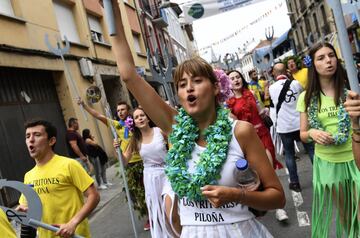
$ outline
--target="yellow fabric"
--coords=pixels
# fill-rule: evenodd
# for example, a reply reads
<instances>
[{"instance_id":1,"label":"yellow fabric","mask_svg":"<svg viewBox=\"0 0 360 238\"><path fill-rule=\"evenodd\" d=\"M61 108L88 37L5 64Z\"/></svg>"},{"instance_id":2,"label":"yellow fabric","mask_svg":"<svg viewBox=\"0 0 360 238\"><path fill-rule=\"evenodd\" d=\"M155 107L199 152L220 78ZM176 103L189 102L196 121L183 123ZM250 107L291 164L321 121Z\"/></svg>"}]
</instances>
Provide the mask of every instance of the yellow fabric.
<instances>
[{"instance_id":1,"label":"yellow fabric","mask_svg":"<svg viewBox=\"0 0 360 238\"><path fill-rule=\"evenodd\" d=\"M122 127L118 121L107 118L107 124L109 127L110 123L114 126L115 130L116 128L117 135L120 140L122 140L122 141L120 148L124 153L130 141L132 134L133 133L129 132L129 138L125 139L124 136L125 127L124 129L123 125ZM131 158L129 162L129 163L133 163L141 161L141 158L139 154L138 153L134 153Z\"/></svg>"},{"instance_id":2,"label":"yellow fabric","mask_svg":"<svg viewBox=\"0 0 360 238\"><path fill-rule=\"evenodd\" d=\"M0 207L0 229L1 237L12 238L16 238L16 234L13 228L7 218L7 217L2 209Z\"/></svg>"},{"instance_id":3,"label":"yellow fabric","mask_svg":"<svg viewBox=\"0 0 360 238\"><path fill-rule=\"evenodd\" d=\"M248 86L249 90L251 90L253 92L254 96L257 101L257 104L258 102L261 108L265 107L264 106L264 103L263 103L260 95L262 92L261 86L256 84L254 84L250 82Z\"/></svg>"},{"instance_id":4,"label":"yellow fabric","mask_svg":"<svg viewBox=\"0 0 360 238\"><path fill-rule=\"evenodd\" d=\"M330 145L326 146L315 143L315 155L320 158L327 161L337 163L350 161L354 159L352 151L352 142L351 135L348 139L344 144L338 145ZM321 102L321 106L320 111L318 114L318 118L324 130L334 135L338 130L338 108L336 108L333 98L320 94ZM297 110L300 112L305 112L305 102L304 100L305 96L305 92L302 92L299 97L297 104ZM350 135L352 134L351 128L350 130Z\"/></svg>"},{"instance_id":5,"label":"yellow fabric","mask_svg":"<svg viewBox=\"0 0 360 238\"><path fill-rule=\"evenodd\" d=\"M43 212L42 221L48 224L64 224L70 221L75 215L84 205L83 193L94 183L94 180L88 175L79 162L73 159L57 155L53 155L55 156L43 166L36 166L31 170L25 174L24 183L33 185L33 187L39 196L43 206ZM84 219L78 226L75 233L85 237L91 237L89 227L88 220ZM55 233L41 228L38 229L40 238L50 238L55 237ZM22 194L18 202L23 205L27 204L25 197Z\"/></svg>"},{"instance_id":6,"label":"yellow fabric","mask_svg":"<svg viewBox=\"0 0 360 238\"><path fill-rule=\"evenodd\" d=\"M270 105L270 100L269 93L268 89L269 90L267 86L266 88L267 84L267 81L265 80L259 80L259 84L261 88L262 93L264 94L264 98L267 97L269 97L263 101L265 102L263 102L265 107L269 107Z\"/></svg>"},{"instance_id":7,"label":"yellow fabric","mask_svg":"<svg viewBox=\"0 0 360 238\"><path fill-rule=\"evenodd\" d=\"M293 75L294 79L298 81L304 89L306 88L308 80L308 70L307 68L303 68L301 69L297 72L294 74Z\"/></svg>"}]
</instances>

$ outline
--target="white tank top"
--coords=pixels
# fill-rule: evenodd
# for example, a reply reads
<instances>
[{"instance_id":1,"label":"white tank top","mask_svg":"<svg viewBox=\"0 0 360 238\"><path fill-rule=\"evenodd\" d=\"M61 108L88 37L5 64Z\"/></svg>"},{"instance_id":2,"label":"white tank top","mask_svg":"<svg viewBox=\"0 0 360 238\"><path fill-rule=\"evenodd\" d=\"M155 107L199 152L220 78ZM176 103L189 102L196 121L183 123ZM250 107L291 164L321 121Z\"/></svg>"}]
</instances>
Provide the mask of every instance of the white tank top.
<instances>
[{"instance_id":1,"label":"white tank top","mask_svg":"<svg viewBox=\"0 0 360 238\"><path fill-rule=\"evenodd\" d=\"M254 216L248 209L248 207L235 202L228 203L219 208L214 208L208 200L198 201L191 201L186 198L182 198L179 202L181 225L204 225L229 224L246 220L253 218ZM221 179L217 181L219 185L234 187L237 185L234 175L235 162L241 157L244 157L243 152L234 134L234 129L236 124L235 120L232 125L232 137L230 142L226 161L225 162L221 171ZM195 171L195 164L200 158L199 154L205 150L205 147L202 147L196 144L192 154L192 159L188 161L189 172L192 173Z\"/></svg>"},{"instance_id":2,"label":"white tank top","mask_svg":"<svg viewBox=\"0 0 360 238\"><path fill-rule=\"evenodd\" d=\"M151 167L163 167L164 165L164 161L167 154L166 143L163 136L160 131L160 128L154 126L153 131L153 137L151 143L145 144L141 143L140 155L142 159L144 164L144 168Z\"/></svg>"}]
</instances>

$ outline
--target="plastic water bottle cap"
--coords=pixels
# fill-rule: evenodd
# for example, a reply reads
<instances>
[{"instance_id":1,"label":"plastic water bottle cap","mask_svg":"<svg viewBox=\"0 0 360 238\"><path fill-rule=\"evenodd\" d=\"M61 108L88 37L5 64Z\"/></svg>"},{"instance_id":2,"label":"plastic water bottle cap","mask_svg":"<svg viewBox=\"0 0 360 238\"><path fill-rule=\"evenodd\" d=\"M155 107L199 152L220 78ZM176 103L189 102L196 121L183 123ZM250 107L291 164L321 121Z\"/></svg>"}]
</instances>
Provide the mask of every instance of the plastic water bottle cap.
<instances>
[{"instance_id":1,"label":"plastic water bottle cap","mask_svg":"<svg viewBox=\"0 0 360 238\"><path fill-rule=\"evenodd\" d=\"M236 165L237 169L242 170L244 170L248 168L248 164L247 160L246 160L242 158L240 160L239 158L236 162Z\"/></svg>"}]
</instances>

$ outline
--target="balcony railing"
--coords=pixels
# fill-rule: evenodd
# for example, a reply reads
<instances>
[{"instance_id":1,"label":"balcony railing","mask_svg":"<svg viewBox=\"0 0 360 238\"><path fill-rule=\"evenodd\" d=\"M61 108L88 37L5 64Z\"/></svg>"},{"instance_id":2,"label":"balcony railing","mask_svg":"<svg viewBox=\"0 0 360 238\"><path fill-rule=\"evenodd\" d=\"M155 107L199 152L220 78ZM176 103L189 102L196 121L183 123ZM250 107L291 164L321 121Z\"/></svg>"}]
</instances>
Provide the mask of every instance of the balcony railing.
<instances>
[{"instance_id":1,"label":"balcony railing","mask_svg":"<svg viewBox=\"0 0 360 238\"><path fill-rule=\"evenodd\" d=\"M161 9L160 12L160 14L156 16L154 16L154 19L152 21L155 25L161 28L164 28L168 26L167 18L166 17L166 13L165 15L164 10Z\"/></svg>"}]
</instances>

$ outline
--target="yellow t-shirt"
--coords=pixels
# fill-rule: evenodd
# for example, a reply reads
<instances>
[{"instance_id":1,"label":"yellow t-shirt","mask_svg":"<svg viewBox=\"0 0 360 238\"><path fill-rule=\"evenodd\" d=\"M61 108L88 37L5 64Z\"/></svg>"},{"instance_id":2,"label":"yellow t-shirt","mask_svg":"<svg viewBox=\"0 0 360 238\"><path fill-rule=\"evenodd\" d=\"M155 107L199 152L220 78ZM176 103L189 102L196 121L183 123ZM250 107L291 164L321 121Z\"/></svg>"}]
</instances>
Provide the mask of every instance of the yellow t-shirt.
<instances>
[{"instance_id":1,"label":"yellow t-shirt","mask_svg":"<svg viewBox=\"0 0 360 238\"><path fill-rule=\"evenodd\" d=\"M119 122L118 121L107 118L107 124L111 123L114 127L116 129L117 135L120 140L122 140L122 142L120 148L124 153L130 141L130 139L132 135L132 134L129 130L129 136L126 140L124 137L124 135L125 127L121 126ZM129 163L133 163L141 161L141 158L139 154L138 153L134 153L131 158L129 162Z\"/></svg>"},{"instance_id":2,"label":"yellow t-shirt","mask_svg":"<svg viewBox=\"0 0 360 238\"><path fill-rule=\"evenodd\" d=\"M249 90L251 90L253 92L254 96L257 101L257 103L259 103L262 109L265 105L261 98L261 94L263 93L263 89L262 89L260 84L259 82L251 81L250 81L248 86Z\"/></svg>"},{"instance_id":3,"label":"yellow t-shirt","mask_svg":"<svg viewBox=\"0 0 360 238\"><path fill-rule=\"evenodd\" d=\"M8 219L3 210L0 207L0 229L1 237L12 238L16 238L16 234Z\"/></svg>"},{"instance_id":4,"label":"yellow t-shirt","mask_svg":"<svg viewBox=\"0 0 360 238\"><path fill-rule=\"evenodd\" d=\"M259 80L259 84L261 88L261 90L264 95L264 102L263 102L265 107L271 106L270 105L270 100L269 93L267 85L267 81L265 80ZM266 100L265 97L268 96L268 97Z\"/></svg>"},{"instance_id":5,"label":"yellow t-shirt","mask_svg":"<svg viewBox=\"0 0 360 238\"><path fill-rule=\"evenodd\" d=\"M354 159L352 151L352 141L350 135L348 139L344 144L338 145L322 145L315 143L315 155L320 158L327 161L336 163L341 162L345 162L350 161ZM318 114L318 118L324 130L334 135L338 130L338 109L335 104L333 97L324 96L321 92L321 106L320 111ZM297 107L298 112L305 112L305 103L304 99L305 95L305 92L302 92L298 98ZM353 134L352 133L350 128L349 135Z\"/></svg>"},{"instance_id":6,"label":"yellow t-shirt","mask_svg":"<svg viewBox=\"0 0 360 238\"><path fill-rule=\"evenodd\" d=\"M70 221L75 215L84 205L83 193L94 183L94 181L83 168L80 163L73 159L57 155L54 155L52 159L43 166L36 166L25 174L24 184L31 184L39 196L42 203L43 209L42 221L48 224L64 224ZM75 234L87 237L91 237L88 223L88 219L84 219L77 227ZM53 232L40 228L38 230L40 238L48 238L57 237L54 232ZM25 197L22 194L18 202L23 205L27 204Z\"/></svg>"},{"instance_id":7,"label":"yellow t-shirt","mask_svg":"<svg viewBox=\"0 0 360 238\"><path fill-rule=\"evenodd\" d=\"M307 68L303 68L301 69L297 72L294 74L293 75L294 79L298 81L304 89L306 88L308 80L308 70Z\"/></svg>"}]
</instances>

